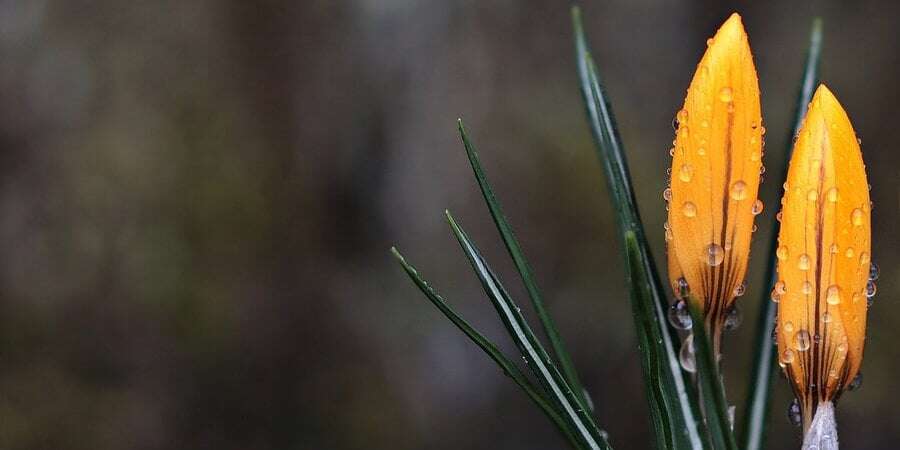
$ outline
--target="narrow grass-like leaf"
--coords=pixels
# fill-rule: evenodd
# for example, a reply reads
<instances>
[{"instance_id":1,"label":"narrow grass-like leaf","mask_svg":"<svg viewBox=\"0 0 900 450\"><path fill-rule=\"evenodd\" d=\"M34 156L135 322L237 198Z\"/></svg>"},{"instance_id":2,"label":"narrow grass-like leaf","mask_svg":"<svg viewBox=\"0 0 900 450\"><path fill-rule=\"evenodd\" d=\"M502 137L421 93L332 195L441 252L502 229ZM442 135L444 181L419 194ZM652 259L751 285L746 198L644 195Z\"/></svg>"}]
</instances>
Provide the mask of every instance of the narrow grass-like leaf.
<instances>
[{"instance_id":1,"label":"narrow grass-like leaf","mask_svg":"<svg viewBox=\"0 0 900 450\"><path fill-rule=\"evenodd\" d=\"M486 293L491 300L508 331L535 375L540 381L545 390L556 403L558 409L574 429L576 437L590 449L610 449L609 445L588 411L580 406L578 399L557 368L524 319L519 308L512 300L476 247L447 211L447 219L463 250L479 278Z\"/></svg>"},{"instance_id":2,"label":"narrow grass-like leaf","mask_svg":"<svg viewBox=\"0 0 900 450\"><path fill-rule=\"evenodd\" d=\"M713 446L716 450L737 450L737 444L732 430L724 388L716 359L704 325L704 317L697 300L692 297L688 302L690 313L695 326L692 328L693 342L697 373L697 377L702 405Z\"/></svg>"},{"instance_id":3,"label":"narrow grass-like leaf","mask_svg":"<svg viewBox=\"0 0 900 450\"><path fill-rule=\"evenodd\" d=\"M780 223L771 219L772 239L768 255L766 272L767 276L766 286L760 306L760 312L754 342L752 372L749 385L741 437L742 448L746 450L760 450L764 447L766 422L768 416L771 381L776 353L772 339L776 313L776 305L768 299L769 293L777 279L776 262L777 237L779 233ZM774 180L784 180L787 163L790 159L793 145L793 137L797 135L808 105L811 101L817 84L818 72L822 43L822 20L816 17L813 22L803 76L798 94L794 118L787 144L784 162L773 175ZM783 190L779 184L779 199L783 194Z\"/></svg>"},{"instance_id":4,"label":"narrow grass-like leaf","mask_svg":"<svg viewBox=\"0 0 900 450\"><path fill-rule=\"evenodd\" d=\"M551 420L568 440L577 448L585 448L575 436L569 425L553 407L550 400L536 387L528 379L494 344L469 324L452 309L439 294L437 294L419 274L417 270L410 264L405 259L396 249L392 247L391 251L409 277L432 304L436 307L472 341L494 361L506 375L510 377Z\"/></svg>"},{"instance_id":5,"label":"narrow grass-like leaf","mask_svg":"<svg viewBox=\"0 0 900 450\"><path fill-rule=\"evenodd\" d=\"M568 383L575 392L583 408L591 404L586 400L586 392L581 383L575 368L552 318L546 308L541 294L536 283L534 274L514 233L506 218L480 163L476 149L469 138L461 119L457 121L459 130L471 166L493 220L514 263L525 286L532 304L545 332L563 375Z\"/></svg>"},{"instance_id":6,"label":"narrow grass-like leaf","mask_svg":"<svg viewBox=\"0 0 900 450\"><path fill-rule=\"evenodd\" d=\"M598 78L596 68L590 55L581 21L580 8L572 7L572 14L575 37L576 58L582 93L590 126L599 156L604 168L623 240L626 246L629 233L633 237L641 267L640 271L632 273L632 289L637 283L646 287L646 295L632 295L634 316L641 346L644 381L659 449L704 449L703 426L695 417L695 408L680 368L675 344L678 340L677 333L668 326L666 314L668 303L651 253L644 234L623 149L611 108Z\"/></svg>"}]
</instances>

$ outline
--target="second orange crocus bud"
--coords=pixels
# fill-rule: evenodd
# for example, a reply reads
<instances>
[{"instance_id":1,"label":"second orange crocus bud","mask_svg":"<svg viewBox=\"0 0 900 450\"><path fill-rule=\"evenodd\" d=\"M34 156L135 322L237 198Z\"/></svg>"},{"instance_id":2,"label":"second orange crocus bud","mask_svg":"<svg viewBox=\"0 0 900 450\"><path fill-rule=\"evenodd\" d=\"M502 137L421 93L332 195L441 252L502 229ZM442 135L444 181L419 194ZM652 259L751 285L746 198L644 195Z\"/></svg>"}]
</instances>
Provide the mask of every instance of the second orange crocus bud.
<instances>
[{"instance_id":1,"label":"second orange crocus bud","mask_svg":"<svg viewBox=\"0 0 900 450\"><path fill-rule=\"evenodd\" d=\"M668 219L666 230L669 275L676 297L687 300L688 295L700 303L716 354L720 354L719 341L734 300L743 292L755 216L764 209L757 196L762 166L763 127L761 120L758 80L747 37L738 14L733 14L707 43L708 47L696 70L683 107L676 115L677 129L672 153L671 183L664 195L668 203ZM674 324L679 325L676 310ZM675 308L685 308L681 302Z\"/></svg>"},{"instance_id":2,"label":"second orange crocus bud","mask_svg":"<svg viewBox=\"0 0 900 450\"><path fill-rule=\"evenodd\" d=\"M822 84L815 93L796 141L786 180L778 250L778 279L771 297L778 302L777 339L780 364L787 376L796 395L806 437L803 448L838 448L834 421L833 402L853 381L859 372L865 339L867 300L874 292L871 252L870 199L864 164L857 138L847 115L832 93Z\"/></svg>"}]
</instances>

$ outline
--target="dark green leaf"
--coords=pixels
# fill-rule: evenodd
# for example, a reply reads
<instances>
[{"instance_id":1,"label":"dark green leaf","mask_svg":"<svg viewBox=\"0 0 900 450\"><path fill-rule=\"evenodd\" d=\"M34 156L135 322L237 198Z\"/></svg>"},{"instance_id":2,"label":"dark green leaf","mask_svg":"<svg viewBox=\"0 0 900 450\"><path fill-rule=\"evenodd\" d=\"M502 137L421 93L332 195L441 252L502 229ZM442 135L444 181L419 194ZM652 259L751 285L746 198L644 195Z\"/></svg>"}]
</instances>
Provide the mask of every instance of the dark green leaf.
<instances>
[{"instance_id":1,"label":"dark green leaf","mask_svg":"<svg viewBox=\"0 0 900 450\"><path fill-rule=\"evenodd\" d=\"M590 448L583 447L573 433L568 424L553 407L544 394L538 390L516 366L498 350L496 346L459 316L428 284L394 247L392 252L410 278L430 301L473 342L481 348L501 369L508 376L519 386L538 407L546 414L569 441L578 448Z\"/></svg>"},{"instance_id":2,"label":"dark green leaf","mask_svg":"<svg viewBox=\"0 0 900 450\"><path fill-rule=\"evenodd\" d=\"M558 410L574 430L576 437L590 449L609 449L610 447L588 411L580 405L576 396L559 371L524 319L519 308L512 300L491 269L484 260L479 251L447 211L447 218L463 250L480 280L485 292L489 297L512 338L520 350L527 363L546 391L555 402Z\"/></svg>"},{"instance_id":3,"label":"dark green leaf","mask_svg":"<svg viewBox=\"0 0 900 450\"><path fill-rule=\"evenodd\" d=\"M583 408L590 404L585 397L585 391L580 381L574 366L552 318L546 309L540 292L537 286L533 272L506 218L480 163L475 147L471 142L460 118L458 122L459 129L469 161L486 203L496 226L528 292L531 302L546 334L558 362L563 375L576 394Z\"/></svg>"},{"instance_id":4,"label":"dark green leaf","mask_svg":"<svg viewBox=\"0 0 900 450\"><path fill-rule=\"evenodd\" d=\"M589 123L596 145L597 152L604 168L623 240L629 235L633 237L641 271L631 271L632 289L641 286L647 288L643 295L632 292L634 318L641 346L644 381L659 449L704 449L702 424L695 420L695 410L678 361L677 350L678 335L668 325L666 314L668 303L651 253L645 237L632 188L626 160L611 108L598 78L596 68L589 52L578 8L574 6L572 13L575 32L576 60Z\"/></svg>"},{"instance_id":5,"label":"dark green leaf","mask_svg":"<svg viewBox=\"0 0 900 450\"><path fill-rule=\"evenodd\" d=\"M694 325L692 329L693 337L693 344L697 373L697 383L699 387L699 394L713 448L721 450L737 450L737 447L728 413L728 407L716 357L713 352L704 324L704 316L698 305L698 300L692 298L687 301Z\"/></svg>"},{"instance_id":6,"label":"dark green leaf","mask_svg":"<svg viewBox=\"0 0 900 450\"><path fill-rule=\"evenodd\" d=\"M777 277L775 252L777 248L777 237L781 224L772 219L769 224L773 232L767 263L767 282L760 308L760 313L754 341L754 357L742 429L742 445L745 450L761 450L764 444L771 380L774 366L775 350L772 341L776 312L775 304L769 300L768 293L773 287ZM811 101L817 83L818 71L822 42L822 21L817 17L813 22L808 51L803 75L798 95L794 119L788 141L785 156L785 162L777 173L771 174L775 180L783 180L792 150L792 137L797 135L808 105ZM779 199L783 194L783 190L779 184Z\"/></svg>"}]
</instances>

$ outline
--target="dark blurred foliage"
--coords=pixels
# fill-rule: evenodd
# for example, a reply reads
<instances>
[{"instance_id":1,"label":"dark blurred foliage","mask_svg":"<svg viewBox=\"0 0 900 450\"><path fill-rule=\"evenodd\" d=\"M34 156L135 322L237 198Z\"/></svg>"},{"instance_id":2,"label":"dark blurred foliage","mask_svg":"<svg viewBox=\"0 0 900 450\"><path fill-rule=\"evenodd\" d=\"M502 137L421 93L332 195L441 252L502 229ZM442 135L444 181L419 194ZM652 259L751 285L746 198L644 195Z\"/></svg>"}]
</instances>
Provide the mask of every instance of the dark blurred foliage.
<instances>
[{"instance_id":1,"label":"dark blurred foliage","mask_svg":"<svg viewBox=\"0 0 900 450\"><path fill-rule=\"evenodd\" d=\"M456 134L455 118L465 118L595 403L597 415L619 449L648 448L650 440L630 315L609 201L583 116L574 68L568 3L556 1L172 1L153 2L0 0L0 242L5 262L0 268L0 449L356 449L559 448L564 444L550 424L486 358L423 299L388 255L394 243L461 312L509 351L513 350L443 221L443 208L452 209L522 302L525 298L482 204ZM863 388L841 399L841 438L848 449L885 449L899 441L896 374L900 368L900 314L897 310L898 190L896 105L900 99L900 5L893 2L744 3L619 1L585 3L586 26L618 116L646 225L661 261L664 188L671 124L707 38L734 9L742 14L751 39L761 82L770 174L779 174L811 16L822 14L827 28L822 75L845 105L862 139L875 203L874 253L883 271L870 322ZM779 179L764 184L766 210L759 223L743 325L726 344L725 370L731 402L742 404L756 308L762 296L762 269ZM790 398L786 383L776 378L769 440L772 448L796 448L799 438L783 414Z\"/></svg>"}]
</instances>

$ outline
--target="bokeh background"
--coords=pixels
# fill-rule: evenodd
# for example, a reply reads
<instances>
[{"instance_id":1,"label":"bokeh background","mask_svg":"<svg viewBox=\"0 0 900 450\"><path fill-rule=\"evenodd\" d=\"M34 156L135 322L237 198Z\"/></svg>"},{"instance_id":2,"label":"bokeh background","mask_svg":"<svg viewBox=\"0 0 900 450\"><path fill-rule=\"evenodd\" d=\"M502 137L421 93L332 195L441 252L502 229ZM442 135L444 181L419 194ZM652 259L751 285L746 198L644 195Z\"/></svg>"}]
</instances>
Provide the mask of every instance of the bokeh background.
<instances>
[{"instance_id":1,"label":"bokeh background","mask_svg":"<svg viewBox=\"0 0 900 450\"><path fill-rule=\"evenodd\" d=\"M395 244L460 312L509 351L513 349L443 221L443 209L452 209L521 301L525 299L477 191L455 129L456 117L464 117L597 407L596 413L617 449L650 448L649 428L612 210L585 121L575 74L568 2L379 0L90 2L55 0L0 0L0 392L0 449L539 449L564 447L552 426L502 374L418 293L388 253ZM850 449L892 449L900 439L897 374L900 370L897 251L900 72L900 4L893 2L584 2L585 25L619 120L646 225L658 259L662 256L663 191L674 117L707 38L732 11L740 11L749 34L761 82L769 174L779 174L812 15L823 15L826 29L822 75L846 107L861 138L873 190L875 259L883 270L870 320L863 389L844 396L839 409L842 442ZM726 341L725 371L731 401L742 405L756 310L763 296L763 262L779 179L766 181L748 293L741 301L745 324ZM775 379L769 439L772 448L797 448L800 439L785 417L790 392L783 380Z\"/></svg>"}]
</instances>

